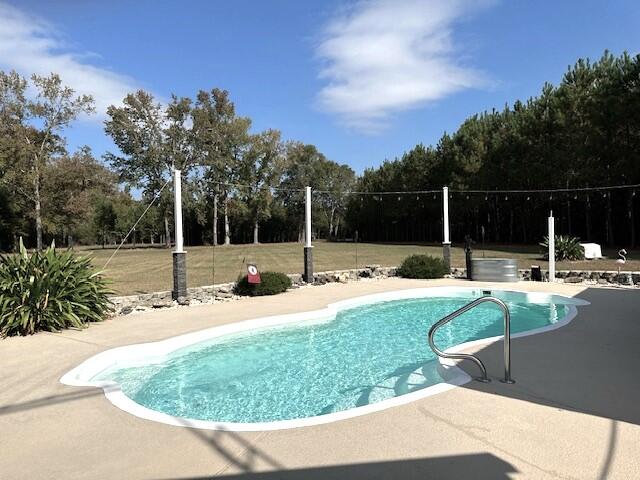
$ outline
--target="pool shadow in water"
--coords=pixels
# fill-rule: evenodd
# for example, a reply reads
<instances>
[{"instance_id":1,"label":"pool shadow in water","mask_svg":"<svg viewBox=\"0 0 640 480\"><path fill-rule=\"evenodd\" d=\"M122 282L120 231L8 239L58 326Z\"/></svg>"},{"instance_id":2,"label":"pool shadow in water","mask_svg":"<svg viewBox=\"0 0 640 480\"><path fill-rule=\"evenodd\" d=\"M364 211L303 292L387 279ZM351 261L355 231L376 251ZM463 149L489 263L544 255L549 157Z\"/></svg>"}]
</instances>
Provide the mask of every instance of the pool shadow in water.
<instances>
[{"instance_id":1,"label":"pool shadow in water","mask_svg":"<svg viewBox=\"0 0 640 480\"><path fill-rule=\"evenodd\" d=\"M510 474L519 472L514 466L494 455L487 453L401 460L312 467L297 469L280 469L263 472L254 472L248 471L242 473L216 476L215 478L230 480L384 480L392 479L413 480L426 480L435 479L440 480L472 478L479 479L506 480L512 478ZM210 475L201 477L179 477L165 478L160 480L203 480L212 478Z\"/></svg>"}]
</instances>

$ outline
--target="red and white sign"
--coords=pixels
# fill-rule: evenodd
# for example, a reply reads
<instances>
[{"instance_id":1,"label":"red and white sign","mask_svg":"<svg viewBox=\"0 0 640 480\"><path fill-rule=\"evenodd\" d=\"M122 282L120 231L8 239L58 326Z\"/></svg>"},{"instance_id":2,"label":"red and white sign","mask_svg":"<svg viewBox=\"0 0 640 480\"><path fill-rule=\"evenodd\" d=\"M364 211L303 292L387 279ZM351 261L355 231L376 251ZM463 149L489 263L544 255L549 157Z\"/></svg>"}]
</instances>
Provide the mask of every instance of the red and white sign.
<instances>
[{"instance_id":1,"label":"red and white sign","mask_svg":"<svg viewBox=\"0 0 640 480\"><path fill-rule=\"evenodd\" d=\"M253 284L260 284L261 280L259 272L255 264L248 264L247 268L248 276L248 283Z\"/></svg>"}]
</instances>

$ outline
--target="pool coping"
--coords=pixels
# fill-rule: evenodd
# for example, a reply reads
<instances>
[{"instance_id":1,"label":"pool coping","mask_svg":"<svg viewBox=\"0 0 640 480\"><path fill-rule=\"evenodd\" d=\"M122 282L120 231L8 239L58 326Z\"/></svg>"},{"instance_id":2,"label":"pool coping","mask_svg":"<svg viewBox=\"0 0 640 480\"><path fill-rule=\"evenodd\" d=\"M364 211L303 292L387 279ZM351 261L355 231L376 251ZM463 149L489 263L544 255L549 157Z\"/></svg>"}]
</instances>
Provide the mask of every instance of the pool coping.
<instances>
[{"instance_id":1,"label":"pool coping","mask_svg":"<svg viewBox=\"0 0 640 480\"><path fill-rule=\"evenodd\" d=\"M556 323L524 332L513 334L512 338L524 337L558 329L570 323L577 315L577 306L590 305L587 301L551 292L536 292L490 287L439 286L408 289L365 295L329 304L325 308L311 311L257 318L209 328L154 342L134 344L110 349L89 358L60 378L60 382L66 385L101 388L109 401L115 406L134 416L170 425L211 430L242 431L263 431L280 430L324 424L356 417L402 405L450 390L471 381L472 377L456 365L455 361L438 357L445 381L416 391L364 406L318 416L268 422L241 423L237 422L220 422L177 417L150 409L135 402L125 395L117 382L88 380L108 368L125 361L128 365L135 364L136 357L148 363L151 356L160 359L172 351L225 335L303 322L324 322L333 320L340 310L361 305L393 300L434 297L446 291L448 297L473 291L491 290L524 294L528 299L549 302L553 296L561 298L568 307L568 313ZM480 345L493 343L502 339L502 335L462 343L448 349L447 353L457 352Z\"/></svg>"}]
</instances>

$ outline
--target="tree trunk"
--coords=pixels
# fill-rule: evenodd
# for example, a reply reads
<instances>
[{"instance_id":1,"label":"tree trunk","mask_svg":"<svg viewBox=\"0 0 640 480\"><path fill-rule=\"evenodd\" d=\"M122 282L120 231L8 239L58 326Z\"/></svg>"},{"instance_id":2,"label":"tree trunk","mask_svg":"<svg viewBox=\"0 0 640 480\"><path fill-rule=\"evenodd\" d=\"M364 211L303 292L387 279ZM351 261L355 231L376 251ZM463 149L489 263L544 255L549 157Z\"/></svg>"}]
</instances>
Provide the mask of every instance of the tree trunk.
<instances>
[{"instance_id":1,"label":"tree trunk","mask_svg":"<svg viewBox=\"0 0 640 480\"><path fill-rule=\"evenodd\" d=\"M479 209L475 207L474 212L474 217L475 235L475 239L478 240L480 236L479 231L480 226L479 215Z\"/></svg>"},{"instance_id":2,"label":"tree trunk","mask_svg":"<svg viewBox=\"0 0 640 480\"><path fill-rule=\"evenodd\" d=\"M630 248L634 248L636 241L635 236L634 213L634 198L635 192L629 192L628 199L628 213L630 233Z\"/></svg>"},{"instance_id":3,"label":"tree trunk","mask_svg":"<svg viewBox=\"0 0 640 480\"><path fill-rule=\"evenodd\" d=\"M514 219L513 208L510 208L509 219L509 243L513 245L514 229Z\"/></svg>"},{"instance_id":4,"label":"tree trunk","mask_svg":"<svg viewBox=\"0 0 640 480\"><path fill-rule=\"evenodd\" d=\"M41 211L40 184L39 171L36 160L35 165L34 192L35 213L36 231L37 250L40 251L43 249L43 233Z\"/></svg>"},{"instance_id":5,"label":"tree trunk","mask_svg":"<svg viewBox=\"0 0 640 480\"><path fill-rule=\"evenodd\" d=\"M612 212L611 197L610 192L607 192L606 211L607 245L614 245L615 243L612 221Z\"/></svg>"},{"instance_id":6,"label":"tree trunk","mask_svg":"<svg viewBox=\"0 0 640 480\"><path fill-rule=\"evenodd\" d=\"M168 217L165 212L164 218L165 234L165 243L167 248L171 248L171 242L169 226L169 222Z\"/></svg>"},{"instance_id":7,"label":"tree trunk","mask_svg":"<svg viewBox=\"0 0 640 480\"><path fill-rule=\"evenodd\" d=\"M496 198L495 211L495 222L494 226L495 232L495 242L499 242L501 237L500 234L500 210L497 203L497 199Z\"/></svg>"},{"instance_id":8,"label":"tree trunk","mask_svg":"<svg viewBox=\"0 0 640 480\"><path fill-rule=\"evenodd\" d=\"M253 242L254 244L258 244L259 242L259 222L257 218L256 218L254 222L253 237Z\"/></svg>"},{"instance_id":9,"label":"tree trunk","mask_svg":"<svg viewBox=\"0 0 640 480\"><path fill-rule=\"evenodd\" d=\"M591 235L592 231L591 220L591 204L589 195L587 194L586 200L585 211L585 219L586 237L587 241L591 241L592 240Z\"/></svg>"},{"instance_id":10,"label":"tree trunk","mask_svg":"<svg viewBox=\"0 0 640 480\"><path fill-rule=\"evenodd\" d=\"M332 208L331 211L329 222L329 240L332 239L334 232L333 233L334 226L334 222L335 208Z\"/></svg>"},{"instance_id":11,"label":"tree trunk","mask_svg":"<svg viewBox=\"0 0 640 480\"><path fill-rule=\"evenodd\" d=\"M218 245L218 195L216 195L218 194L214 195L213 204L213 245L216 246Z\"/></svg>"},{"instance_id":12,"label":"tree trunk","mask_svg":"<svg viewBox=\"0 0 640 480\"><path fill-rule=\"evenodd\" d=\"M228 206L228 198L225 198L224 203L224 232L225 236L224 245L230 245L230 229L229 225Z\"/></svg>"}]
</instances>

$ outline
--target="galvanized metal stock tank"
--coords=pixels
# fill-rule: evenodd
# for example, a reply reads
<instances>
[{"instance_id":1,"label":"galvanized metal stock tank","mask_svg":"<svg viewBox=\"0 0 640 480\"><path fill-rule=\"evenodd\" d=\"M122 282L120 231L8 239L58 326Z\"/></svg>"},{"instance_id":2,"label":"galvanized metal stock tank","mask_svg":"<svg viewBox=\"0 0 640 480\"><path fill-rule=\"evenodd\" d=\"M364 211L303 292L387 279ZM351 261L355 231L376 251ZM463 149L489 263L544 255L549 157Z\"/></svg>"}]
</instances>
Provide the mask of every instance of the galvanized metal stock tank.
<instances>
[{"instance_id":1,"label":"galvanized metal stock tank","mask_svg":"<svg viewBox=\"0 0 640 480\"><path fill-rule=\"evenodd\" d=\"M496 258L479 258L477 259L472 259L472 280L477 281L506 282L518 282L518 267L516 259Z\"/></svg>"}]
</instances>

